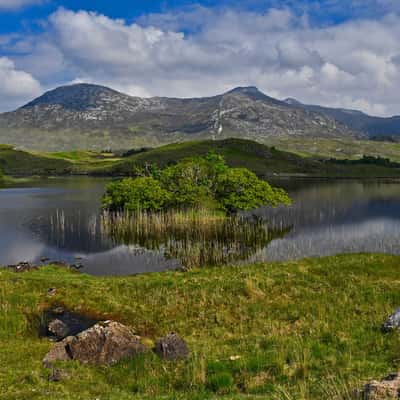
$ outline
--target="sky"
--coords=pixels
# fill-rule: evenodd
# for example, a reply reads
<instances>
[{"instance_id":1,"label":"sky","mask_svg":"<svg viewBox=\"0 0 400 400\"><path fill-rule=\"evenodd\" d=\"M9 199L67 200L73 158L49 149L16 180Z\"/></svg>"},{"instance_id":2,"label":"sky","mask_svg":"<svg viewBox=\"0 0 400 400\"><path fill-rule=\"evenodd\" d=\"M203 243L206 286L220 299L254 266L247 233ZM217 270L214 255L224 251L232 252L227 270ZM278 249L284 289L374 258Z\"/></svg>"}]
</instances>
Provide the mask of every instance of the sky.
<instances>
[{"instance_id":1,"label":"sky","mask_svg":"<svg viewBox=\"0 0 400 400\"><path fill-rule=\"evenodd\" d=\"M132 95L141 96L199 97L219 94L238 86L255 86L268 95L282 99L289 97L311 104L358 109L370 114L383 116L400 115L400 0L205 0L167 0L161 1L145 0L123 1L98 0L94 1L72 0L0 0L0 111L13 110L45 92L61 85L83 82L102 84Z\"/></svg>"}]
</instances>

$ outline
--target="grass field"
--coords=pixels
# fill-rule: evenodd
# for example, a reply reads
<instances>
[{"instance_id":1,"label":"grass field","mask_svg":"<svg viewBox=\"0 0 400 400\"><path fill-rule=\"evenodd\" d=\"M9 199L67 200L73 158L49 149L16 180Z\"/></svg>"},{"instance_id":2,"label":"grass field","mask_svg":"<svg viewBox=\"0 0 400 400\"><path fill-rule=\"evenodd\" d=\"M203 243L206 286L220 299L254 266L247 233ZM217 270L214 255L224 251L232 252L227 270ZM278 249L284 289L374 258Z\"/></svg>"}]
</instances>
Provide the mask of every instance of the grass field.
<instances>
[{"instance_id":1,"label":"grass field","mask_svg":"<svg viewBox=\"0 0 400 400\"><path fill-rule=\"evenodd\" d=\"M263 264L246 266L196 269L186 272L168 272L128 277L91 277L52 267L21 274L0 270L0 400L41 399L45 400L82 399L116 400L133 399L260 399L289 400L351 399L353 390L372 378L379 378L400 368L400 334L382 334L381 326L387 315L400 305L399 257L378 255L345 255L281 264ZM63 382L49 382L41 361L51 346L47 339L37 337L41 311L55 304L102 319L115 319L131 326L149 343L174 330L188 341L192 354L187 361L171 362L161 361L151 352L140 358L124 361L112 367L84 366L74 362L59 365L69 375ZM49 286L58 288L56 297L46 297Z\"/></svg>"},{"instance_id":2,"label":"grass field","mask_svg":"<svg viewBox=\"0 0 400 400\"><path fill-rule=\"evenodd\" d=\"M154 163L162 167L188 157L204 155L211 151L223 155L230 167L244 167L250 169L260 176L283 175L315 176L324 177L358 177L362 178L385 177L400 177L400 168L389 168L385 166L367 164L347 165L323 162L324 156L328 156L330 152L319 148L320 156L311 155L312 147L307 154L304 149L292 143L294 153L283 151L252 141L240 139L227 139L219 141L206 140L172 144L152 149L125 157L120 157L110 153L99 153L91 151L81 151L50 153L32 153L15 149L6 145L0 145L0 168L7 175L22 176L43 175L41 176L82 174L103 175L128 175L132 174L134 167ZM371 149L364 153L374 155L381 153ZM342 148L355 148L350 144L342 144ZM400 146L392 143L391 146ZM382 142L375 145L381 146Z\"/></svg>"}]
</instances>

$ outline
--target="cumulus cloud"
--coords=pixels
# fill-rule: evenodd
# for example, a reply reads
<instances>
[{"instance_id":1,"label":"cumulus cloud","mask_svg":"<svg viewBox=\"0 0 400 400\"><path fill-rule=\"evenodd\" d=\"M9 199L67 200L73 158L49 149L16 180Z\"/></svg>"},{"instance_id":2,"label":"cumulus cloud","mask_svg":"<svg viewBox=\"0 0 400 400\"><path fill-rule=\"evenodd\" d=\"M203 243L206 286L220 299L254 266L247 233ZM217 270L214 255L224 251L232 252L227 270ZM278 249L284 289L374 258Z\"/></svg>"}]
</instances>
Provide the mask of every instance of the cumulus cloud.
<instances>
[{"instance_id":1,"label":"cumulus cloud","mask_svg":"<svg viewBox=\"0 0 400 400\"><path fill-rule=\"evenodd\" d=\"M48 87L57 83L83 80L108 85L134 95L193 96L213 95L239 85L255 85L268 94L280 98L295 97L304 102L361 109L369 113L382 115L399 114L398 94L400 78L400 46L398 42L400 35L400 16L392 13L377 19L359 19L328 26L315 26L305 13L301 15L291 12L289 8L273 9L263 13L231 9L209 9L198 6L181 13L150 15L131 23L92 12L61 9L50 16L43 34L13 43L14 49L13 59L18 67L29 72ZM370 0L380 2L387 7L390 0Z\"/></svg>"},{"instance_id":2,"label":"cumulus cloud","mask_svg":"<svg viewBox=\"0 0 400 400\"><path fill-rule=\"evenodd\" d=\"M0 10L14 10L30 5L34 5L38 4L43 3L44 0L0 0Z\"/></svg>"},{"instance_id":3,"label":"cumulus cloud","mask_svg":"<svg viewBox=\"0 0 400 400\"><path fill-rule=\"evenodd\" d=\"M16 69L14 63L9 59L5 57L0 57L0 107L5 110L12 109L16 106L36 96L41 92L41 88L39 82L32 77L29 73Z\"/></svg>"}]
</instances>

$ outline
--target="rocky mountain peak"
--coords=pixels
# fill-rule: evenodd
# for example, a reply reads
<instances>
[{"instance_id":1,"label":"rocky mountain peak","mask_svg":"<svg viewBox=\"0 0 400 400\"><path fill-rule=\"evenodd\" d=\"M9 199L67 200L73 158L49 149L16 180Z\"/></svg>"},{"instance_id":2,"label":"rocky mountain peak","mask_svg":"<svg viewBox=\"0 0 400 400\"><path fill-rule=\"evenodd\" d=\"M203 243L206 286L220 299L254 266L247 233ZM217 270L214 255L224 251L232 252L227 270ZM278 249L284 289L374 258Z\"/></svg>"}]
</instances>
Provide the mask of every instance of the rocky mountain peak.
<instances>
[{"instance_id":1,"label":"rocky mountain peak","mask_svg":"<svg viewBox=\"0 0 400 400\"><path fill-rule=\"evenodd\" d=\"M37 106L55 106L57 105L69 110L80 111L84 111L97 108L101 103L109 101L112 99L115 101L124 99L130 97L112 89L98 85L82 83L58 87L49 91L32 101L22 107L22 109L31 108Z\"/></svg>"}]
</instances>

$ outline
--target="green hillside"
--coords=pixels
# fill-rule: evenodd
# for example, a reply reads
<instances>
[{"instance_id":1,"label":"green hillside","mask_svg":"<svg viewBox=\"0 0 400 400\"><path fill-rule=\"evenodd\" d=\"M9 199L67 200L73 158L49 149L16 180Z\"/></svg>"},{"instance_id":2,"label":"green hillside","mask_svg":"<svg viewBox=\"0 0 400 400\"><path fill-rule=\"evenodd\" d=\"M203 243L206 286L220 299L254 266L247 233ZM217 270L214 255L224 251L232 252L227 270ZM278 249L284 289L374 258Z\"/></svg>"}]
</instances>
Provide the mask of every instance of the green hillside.
<instances>
[{"instance_id":1,"label":"green hillside","mask_svg":"<svg viewBox=\"0 0 400 400\"><path fill-rule=\"evenodd\" d=\"M153 163L162 167L187 157L204 155L211 151L223 155L230 167L245 167L253 171L260 176L268 176L278 174L322 176L375 177L385 177L400 176L400 168L360 163L355 165L346 165L339 163L325 161L316 157L304 157L300 155L279 150L253 141L241 139L227 139L219 141L206 140L204 141L186 142L168 145L146 151L126 157L109 168L97 170L97 173L117 175L124 175L131 174L134 167Z\"/></svg>"},{"instance_id":2,"label":"green hillside","mask_svg":"<svg viewBox=\"0 0 400 400\"><path fill-rule=\"evenodd\" d=\"M54 158L43 155L35 154L24 151L14 149L12 146L4 145L0 145L0 168L5 174L17 176L24 175L58 175L70 173L72 169L72 164L67 160Z\"/></svg>"},{"instance_id":3,"label":"green hillside","mask_svg":"<svg viewBox=\"0 0 400 400\"><path fill-rule=\"evenodd\" d=\"M21 176L43 175L41 176L84 174L103 176L113 176L132 175L135 166L142 166L148 164L156 164L162 167L176 162L184 158L204 155L212 151L222 155L230 167L244 167L250 169L260 176L289 175L329 177L400 177L400 166L395 163L391 165L385 165L380 162L375 163L358 161L353 163L336 162L320 156L307 156L299 150L298 154L279 150L253 141L242 139L226 139L218 141L208 140L177 143L151 149L135 152L131 155L123 156L117 156L112 153L104 153L89 151L83 151L48 153L36 153L19 150L7 145L0 145L0 168L6 175ZM361 153L357 159L363 158Z\"/></svg>"}]
</instances>

